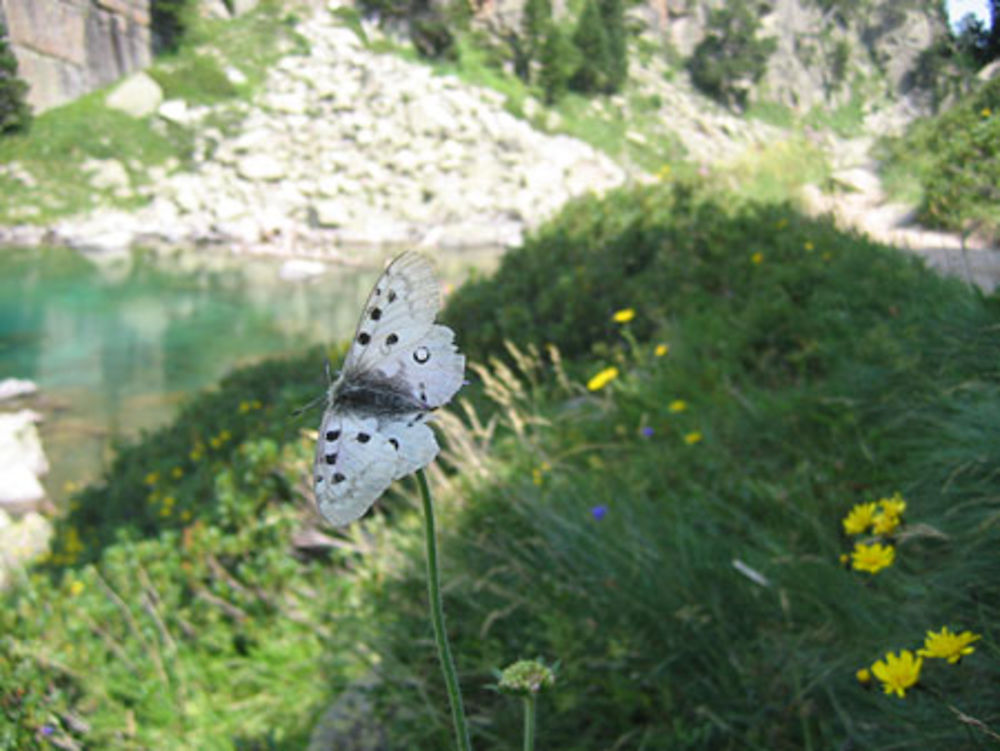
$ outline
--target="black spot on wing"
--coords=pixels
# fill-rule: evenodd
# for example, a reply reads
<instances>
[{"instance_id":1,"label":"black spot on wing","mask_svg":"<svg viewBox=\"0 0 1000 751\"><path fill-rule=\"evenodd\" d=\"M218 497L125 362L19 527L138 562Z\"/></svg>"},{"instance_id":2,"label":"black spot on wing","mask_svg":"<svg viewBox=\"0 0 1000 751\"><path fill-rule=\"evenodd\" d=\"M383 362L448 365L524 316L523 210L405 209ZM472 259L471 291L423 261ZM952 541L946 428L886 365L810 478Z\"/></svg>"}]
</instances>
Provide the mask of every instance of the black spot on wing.
<instances>
[{"instance_id":1,"label":"black spot on wing","mask_svg":"<svg viewBox=\"0 0 1000 751\"><path fill-rule=\"evenodd\" d=\"M389 441L388 441L393 448L398 451L399 446L399 442L394 438L389 438Z\"/></svg>"},{"instance_id":2,"label":"black spot on wing","mask_svg":"<svg viewBox=\"0 0 1000 751\"><path fill-rule=\"evenodd\" d=\"M366 443L370 440L371 436L368 434L363 432L359 432L357 436L358 442L362 443Z\"/></svg>"},{"instance_id":3,"label":"black spot on wing","mask_svg":"<svg viewBox=\"0 0 1000 751\"><path fill-rule=\"evenodd\" d=\"M340 430L331 430L326 432L325 437L327 441L335 441L339 438L340 434Z\"/></svg>"},{"instance_id":4,"label":"black spot on wing","mask_svg":"<svg viewBox=\"0 0 1000 751\"><path fill-rule=\"evenodd\" d=\"M366 345L370 342L371 338L369 334L365 332L361 332L358 336L358 342L362 345Z\"/></svg>"},{"instance_id":5,"label":"black spot on wing","mask_svg":"<svg viewBox=\"0 0 1000 751\"><path fill-rule=\"evenodd\" d=\"M387 346L391 346L397 343L399 339L398 335L394 333L390 333L386 338L385 342Z\"/></svg>"},{"instance_id":6,"label":"black spot on wing","mask_svg":"<svg viewBox=\"0 0 1000 751\"><path fill-rule=\"evenodd\" d=\"M390 290L387 297L388 302L391 303L393 302L397 299L397 295L395 291L391 290Z\"/></svg>"},{"instance_id":7,"label":"black spot on wing","mask_svg":"<svg viewBox=\"0 0 1000 751\"><path fill-rule=\"evenodd\" d=\"M381 318L382 314L382 310L378 307L374 307L370 312L370 317L373 321L377 321Z\"/></svg>"},{"instance_id":8,"label":"black spot on wing","mask_svg":"<svg viewBox=\"0 0 1000 751\"><path fill-rule=\"evenodd\" d=\"M324 456L325 460L328 465L332 465L335 464L337 457L337 453L331 453Z\"/></svg>"},{"instance_id":9,"label":"black spot on wing","mask_svg":"<svg viewBox=\"0 0 1000 751\"><path fill-rule=\"evenodd\" d=\"M339 472L334 474L332 479L335 484L338 484L346 480L346 476Z\"/></svg>"}]
</instances>

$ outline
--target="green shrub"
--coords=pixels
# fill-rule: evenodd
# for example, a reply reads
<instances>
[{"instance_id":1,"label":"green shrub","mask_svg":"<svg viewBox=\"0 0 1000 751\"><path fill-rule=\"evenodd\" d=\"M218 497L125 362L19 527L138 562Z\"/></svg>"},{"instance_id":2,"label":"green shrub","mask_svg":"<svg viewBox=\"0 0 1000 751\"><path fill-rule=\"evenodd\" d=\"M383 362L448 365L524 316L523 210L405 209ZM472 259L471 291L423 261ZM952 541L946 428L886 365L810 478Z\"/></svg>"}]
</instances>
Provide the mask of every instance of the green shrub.
<instances>
[{"instance_id":1,"label":"green shrub","mask_svg":"<svg viewBox=\"0 0 1000 751\"><path fill-rule=\"evenodd\" d=\"M903 137L889 140L883 144L883 162L891 166L896 174L905 173L917 179L923 191L918 218L927 225L961 231L974 229L992 236L1000 234L1000 87L1000 79L994 79L941 115L913 122Z\"/></svg>"},{"instance_id":2,"label":"green shrub","mask_svg":"<svg viewBox=\"0 0 1000 751\"><path fill-rule=\"evenodd\" d=\"M190 25L191 15L195 10L192 0L150 0L150 22L154 45L154 50L158 53L165 52L169 53L177 51Z\"/></svg>"},{"instance_id":3,"label":"green shrub","mask_svg":"<svg viewBox=\"0 0 1000 751\"><path fill-rule=\"evenodd\" d=\"M567 35L556 24L550 24L540 51L540 66L538 83L542 87L546 103L551 105L558 101L568 90L570 80L580 63L578 50Z\"/></svg>"},{"instance_id":4,"label":"green shrub","mask_svg":"<svg viewBox=\"0 0 1000 751\"><path fill-rule=\"evenodd\" d=\"M26 101L28 84L18 77L18 63L8 43L7 31L4 25L0 22L0 136L27 130L31 122L31 111Z\"/></svg>"},{"instance_id":5,"label":"green shrub","mask_svg":"<svg viewBox=\"0 0 1000 751\"><path fill-rule=\"evenodd\" d=\"M565 349L564 368L585 378L613 363L621 375L596 394L540 376L547 364L520 366L519 387L496 369L496 436L488 450L489 477L468 480L442 527L450 629L471 715L484 748L517 748L518 708L486 689L488 671L526 654L560 662L556 688L540 701L539 748L774 749L987 746L1000 721L1000 665L994 647L1000 621L1000 583L993 571L1000 530L996 525L995 474L1000 462L1000 393L996 381L1000 308L902 254L784 208L734 201L687 188L638 188L576 205L503 261L496 276L459 291L448 304L448 319L477 358L502 355L505 335L538 349L550 341ZM446 702L430 649L414 649L414 634L427 634L417 558L381 589L376 609L394 617L372 637L386 675L375 707L392 747L435 750L448 746ZM875 576L844 570L837 559L851 544L840 523L853 504L898 492L909 501L906 530L896 538L897 563ZM927 659L920 690L902 700L859 685L854 672L895 650L914 649L943 624L983 635L960 666ZM611 320L613 310L633 306L637 316L624 326ZM663 357L654 355L658 341L671 345Z\"/></svg>"}]
</instances>

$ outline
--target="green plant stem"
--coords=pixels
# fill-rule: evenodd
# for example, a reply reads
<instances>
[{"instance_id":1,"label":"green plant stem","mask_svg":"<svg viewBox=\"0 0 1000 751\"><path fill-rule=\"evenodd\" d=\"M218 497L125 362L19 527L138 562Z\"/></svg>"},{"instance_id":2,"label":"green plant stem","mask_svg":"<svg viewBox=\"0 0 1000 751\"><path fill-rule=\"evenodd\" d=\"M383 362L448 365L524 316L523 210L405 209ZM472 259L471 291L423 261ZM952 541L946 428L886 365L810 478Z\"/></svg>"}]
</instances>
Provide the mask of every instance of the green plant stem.
<instances>
[{"instance_id":1,"label":"green plant stem","mask_svg":"<svg viewBox=\"0 0 1000 751\"><path fill-rule=\"evenodd\" d=\"M459 684L445 628L442 598L441 600L434 512L429 488L424 471L420 469L416 474L422 499L425 521L429 603L437 647L449 697L458 751L472 751Z\"/></svg>"},{"instance_id":2,"label":"green plant stem","mask_svg":"<svg viewBox=\"0 0 1000 751\"><path fill-rule=\"evenodd\" d=\"M536 716L536 706L537 696L533 693L524 698L525 721L524 722L524 751L534 751L534 747Z\"/></svg>"}]
</instances>

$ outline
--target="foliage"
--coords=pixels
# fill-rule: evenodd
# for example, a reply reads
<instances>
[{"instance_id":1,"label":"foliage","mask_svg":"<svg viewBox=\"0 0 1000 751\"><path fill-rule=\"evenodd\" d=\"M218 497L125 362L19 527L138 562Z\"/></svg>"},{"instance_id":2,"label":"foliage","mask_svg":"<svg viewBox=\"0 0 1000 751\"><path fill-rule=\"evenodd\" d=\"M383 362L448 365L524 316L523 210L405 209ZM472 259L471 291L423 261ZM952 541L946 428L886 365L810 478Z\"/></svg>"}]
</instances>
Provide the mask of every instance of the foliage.
<instances>
[{"instance_id":1,"label":"foliage","mask_svg":"<svg viewBox=\"0 0 1000 751\"><path fill-rule=\"evenodd\" d=\"M598 5L606 34L608 50L607 93L613 93L621 91L627 80L628 70L627 51L627 42L625 32L623 0L598 0Z\"/></svg>"},{"instance_id":2,"label":"foliage","mask_svg":"<svg viewBox=\"0 0 1000 751\"><path fill-rule=\"evenodd\" d=\"M522 13L521 25L527 48L527 52L530 59L537 58L545 41L548 37L552 23L552 11L551 0L526 0Z\"/></svg>"},{"instance_id":3,"label":"foliage","mask_svg":"<svg viewBox=\"0 0 1000 751\"><path fill-rule=\"evenodd\" d=\"M987 747L1000 722L1000 664L995 651L1000 595L991 553L1000 541L994 483L1000 460L997 307L901 254L781 207L742 202L675 185L644 188L575 206L503 262L497 275L453 296L448 317L477 357L496 357L494 368L478 373L493 401L488 471L462 483L462 501L451 508L441 545L452 570L446 608L469 707L484 748L516 748L517 711L483 688L483 675L521 655L560 660L559 683L540 709L539 748L688 748ZM446 748L445 702L431 654L412 645L424 616L415 566L388 581L375 608L394 617L372 639L389 679L379 686L377 712L394 748ZM925 665L927 692L900 699L864 689L854 674L892 650L913 649L942 624L984 635L960 665ZM898 491L909 501L904 531L893 536L895 563L875 575L845 571L837 560L848 547L839 522L855 503ZM593 393L579 384L611 362L621 373ZM493 343L496 331L517 335L517 350ZM628 323L614 323L612 313L628 305L636 314ZM562 360L538 356L550 341L564 351ZM525 318L505 326L518 307Z\"/></svg>"},{"instance_id":4,"label":"foliage","mask_svg":"<svg viewBox=\"0 0 1000 751\"><path fill-rule=\"evenodd\" d=\"M762 78L766 70L767 61L776 48L777 43L774 38L757 39L757 33L760 28L760 20L747 0L737 0L711 11L705 37L696 47L687 65L694 84L705 93L730 107L745 107L751 86Z\"/></svg>"},{"instance_id":5,"label":"foliage","mask_svg":"<svg viewBox=\"0 0 1000 751\"><path fill-rule=\"evenodd\" d=\"M150 0L150 25L154 43L154 50L158 53L164 53L177 52L192 21L192 17L196 10L192 0Z\"/></svg>"},{"instance_id":6,"label":"foliage","mask_svg":"<svg viewBox=\"0 0 1000 751\"><path fill-rule=\"evenodd\" d=\"M539 698L538 748L705 748L972 747L1000 723L996 500L1000 413L997 303L930 274L912 259L781 206L744 200L683 181L671 181L579 201L504 259L497 275L456 291L445 315L466 351L491 367L471 370L464 422L439 413L448 472L432 473L440 520L445 610L477 748L517 748L520 708L488 689L494 669L526 657L559 663L557 684ZM317 529L309 485L314 419L296 420L291 411L323 391L320 351L235 373L183 411L176 423L122 449L101 484L75 495L48 564L17 579L0 600L0 748L301 748L329 700L362 674L374 681L355 720L384 734L386 747L438 751L450 744L445 695L427 621L420 517L390 498L365 522L341 533ZM898 699L863 690L853 673L943 627L983 635L960 664L925 667L933 691ZM909 502L891 565L866 579L836 563L848 546L840 521L855 504L899 490Z\"/></svg>"},{"instance_id":7,"label":"foliage","mask_svg":"<svg viewBox=\"0 0 1000 751\"><path fill-rule=\"evenodd\" d=\"M610 86L609 74L613 65L607 32L596 0L585 0L572 40L580 54L580 63L570 83L573 89L582 93L591 94L607 91Z\"/></svg>"},{"instance_id":8,"label":"foliage","mask_svg":"<svg viewBox=\"0 0 1000 751\"><path fill-rule=\"evenodd\" d=\"M540 67L538 82L544 93L546 103L552 105L565 95L574 72L580 64L579 52L568 36L556 24L550 24L544 38L539 57Z\"/></svg>"},{"instance_id":9,"label":"foliage","mask_svg":"<svg viewBox=\"0 0 1000 751\"><path fill-rule=\"evenodd\" d=\"M26 99L28 85L18 75L18 63L10 47L5 26L0 21L0 136L27 130L31 122L31 111Z\"/></svg>"},{"instance_id":10,"label":"foliage","mask_svg":"<svg viewBox=\"0 0 1000 751\"><path fill-rule=\"evenodd\" d=\"M913 122L903 137L887 140L882 144L884 162L892 165L894 172L912 175L923 189L918 218L927 225L962 231L973 229L996 237L1000 232L1000 194L997 187L1000 183L1000 79L993 79L942 115Z\"/></svg>"}]
</instances>

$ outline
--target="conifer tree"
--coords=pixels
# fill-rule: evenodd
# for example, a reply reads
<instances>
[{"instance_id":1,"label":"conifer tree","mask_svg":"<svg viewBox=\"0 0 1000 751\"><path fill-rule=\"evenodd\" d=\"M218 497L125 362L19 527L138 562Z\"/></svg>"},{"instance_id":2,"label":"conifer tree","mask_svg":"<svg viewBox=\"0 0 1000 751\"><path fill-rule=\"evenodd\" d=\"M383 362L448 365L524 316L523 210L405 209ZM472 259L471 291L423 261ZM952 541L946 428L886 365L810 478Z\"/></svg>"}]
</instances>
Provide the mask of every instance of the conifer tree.
<instances>
[{"instance_id":1,"label":"conifer tree","mask_svg":"<svg viewBox=\"0 0 1000 751\"><path fill-rule=\"evenodd\" d=\"M26 100L28 84L18 77L18 63L9 45L5 26L0 22L0 135L26 130L30 124L31 112Z\"/></svg>"},{"instance_id":2,"label":"conifer tree","mask_svg":"<svg viewBox=\"0 0 1000 751\"><path fill-rule=\"evenodd\" d=\"M599 0L599 8L607 38L608 50L607 91L613 93L621 90L627 80L627 47L624 24L624 12L622 0Z\"/></svg>"},{"instance_id":3,"label":"conifer tree","mask_svg":"<svg viewBox=\"0 0 1000 751\"><path fill-rule=\"evenodd\" d=\"M548 29L552 21L552 8L550 0L526 0L522 15L522 31L526 41L527 52L530 59L536 59L545 40Z\"/></svg>"},{"instance_id":4,"label":"conifer tree","mask_svg":"<svg viewBox=\"0 0 1000 751\"><path fill-rule=\"evenodd\" d=\"M544 92L546 104L551 105L567 92L569 82L579 64L579 52L569 38L554 24L550 24L544 39L539 55L540 67L539 82Z\"/></svg>"},{"instance_id":5,"label":"conifer tree","mask_svg":"<svg viewBox=\"0 0 1000 751\"><path fill-rule=\"evenodd\" d=\"M573 37L573 42L580 54L580 63L570 82L572 88L583 93L595 93L607 90L608 84L608 72L611 68L608 39L603 20L595 0L585 0Z\"/></svg>"}]
</instances>

